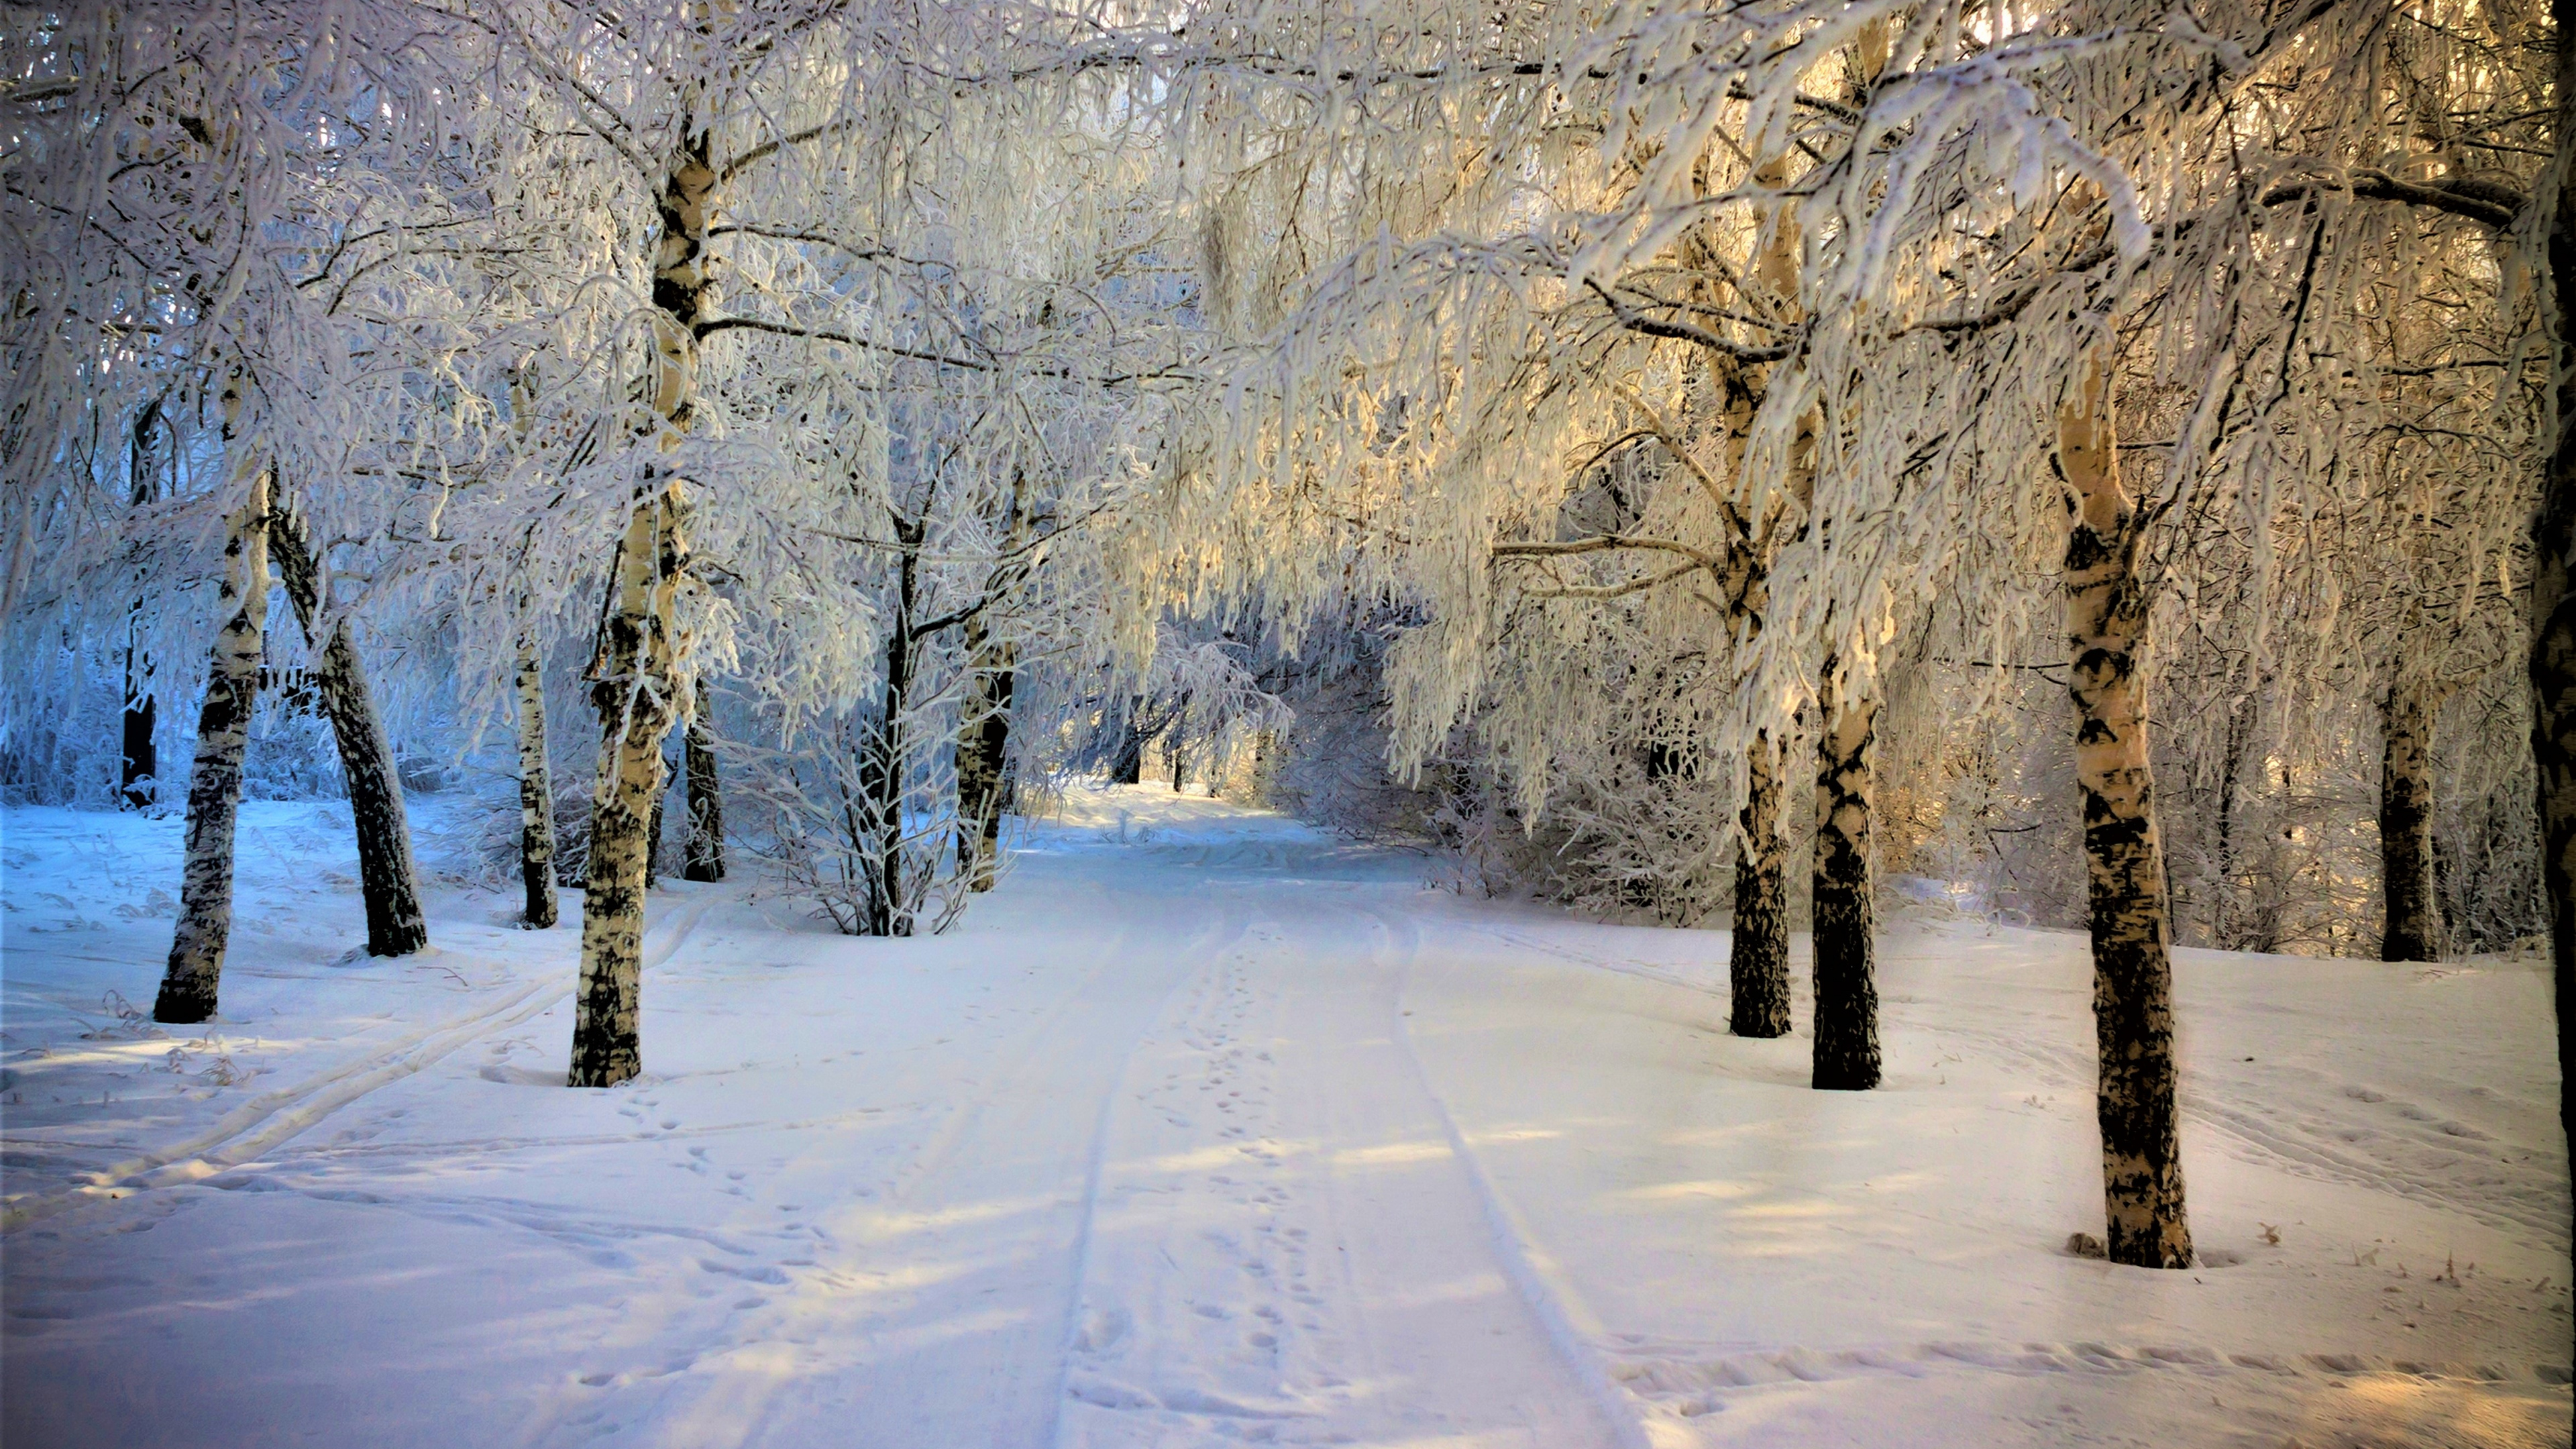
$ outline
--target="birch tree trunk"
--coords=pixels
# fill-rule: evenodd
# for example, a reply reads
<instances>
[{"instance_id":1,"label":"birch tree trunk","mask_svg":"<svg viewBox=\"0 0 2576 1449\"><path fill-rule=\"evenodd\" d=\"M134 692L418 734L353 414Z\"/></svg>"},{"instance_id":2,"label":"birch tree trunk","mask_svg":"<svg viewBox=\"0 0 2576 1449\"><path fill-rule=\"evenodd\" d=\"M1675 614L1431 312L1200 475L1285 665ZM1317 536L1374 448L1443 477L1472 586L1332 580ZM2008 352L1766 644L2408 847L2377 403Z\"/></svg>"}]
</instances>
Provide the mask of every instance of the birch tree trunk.
<instances>
[{"instance_id":1,"label":"birch tree trunk","mask_svg":"<svg viewBox=\"0 0 2576 1449\"><path fill-rule=\"evenodd\" d=\"M1003 800L1002 782L1007 760L1015 675L1013 654L1008 645L992 642L980 616L968 622L969 669L968 694L958 745L958 860L974 891L988 891L994 883Z\"/></svg>"},{"instance_id":2,"label":"birch tree trunk","mask_svg":"<svg viewBox=\"0 0 2576 1449\"><path fill-rule=\"evenodd\" d=\"M697 681L694 704L685 734L686 797L688 812L688 834L684 851L683 879L695 882L717 882L725 879L722 803L710 728L711 696L704 677Z\"/></svg>"},{"instance_id":3,"label":"birch tree trunk","mask_svg":"<svg viewBox=\"0 0 2576 1449\"><path fill-rule=\"evenodd\" d=\"M525 898L522 921L532 929L552 928L558 919L553 810L541 658L533 639L523 636L519 644L515 681L518 716L519 787L522 816L522 873Z\"/></svg>"},{"instance_id":4,"label":"birch tree trunk","mask_svg":"<svg viewBox=\"0 0 2576 1449\"><path fill-rule=\"evenodd\" d=\"M2576 198L2566 194L2568 179L2557 197L2546 247L2555 296L2557 432L2544 476L2542 500L2534 525L2533 621L2529 669L2534 705L2534 751L2544 879L2552 914L2553 998L2558 1025L2562 1094L2562 1133L2570 1130L2570 1089L2566 1050L2571 982L2576 982ZM2576 147L2576 0L2552 0L2556 55L2557 135L2562 171L2569 148Z\"/></svg>"},{"instance_id":5,"label":"birch tree trunk","mask_svg":"<svg viewBox=\"0 0 2576 1449\"><path fill-rule=\"evenodd\" d=\"M663 742L679 710L685 663L677 605L688 560L685 487L675 472L648 469L618 553L591 674L602 739L586 874L582 948L569 1086L612 1086L640 1072L640 947L651 812L663 784ZM656 312L652 404L663 423L662 445L673 448L691 424L698 326L713 298L705 248L719 178L710 161L710 137L690 116L681 116L679 148L661 188L653 295Z\"/></svg>"},{"instance_id":6,"label":"birch tree trunk","mask_svg":"<svg viewBox=\"0 0 2576 1449\"><path fill-rule=\"evenodd\" d=\"M2095 984L2098 1067L2097 1109L2105 1173L2108 1257L2116 1263L2183 1269L2192 1263L2176 1117L2177 1086L2165 878L2154 807L2146 702L2138 669L2151 605L2136 567L2142 523L2118 476L2114 406L2107 358L2097 349L2058 408L2056 465L2068 492L2070 531L2065 562L2071 691L2077 710L2076 769L2081 800Z\"/></svg>"},{"instance_id":7,"label":"birch tree trunk","mask_svg":"<svg viewBox=\"0 0 2576 1449\"><path fill-rule=\"evenodd\" d=\"M1731 928L1730 969L1732 993L1730 1032L1743 1037L1774 1038L1787 1034L1791 1027L1785 863L1786 842L1781 829L1781 807L1777 757L1767 732L1758 732L1748 756L1747 792L1739 813L1739 845Z\"/></svg>"},{"instance_id":8,"label":"birch tree trunk","mask_svg":"<svg viewBox=\"0 0 2576 1449\"><path fill-rule=\"evenodd\" d=\"M606 1087L625 1081L640 1072L640 941L650 839L647 825L664 785L663 742L676 715L675 649L670 628L672 597L686 563L676 482L633 513L618 555L610 610L603 621L592 695L604 725L586 869L581 962L569 1086Z\"/></svg>"},{"instance_id":9,"label":"birch tree trunk","mask_svg":"<svg viewBox=\"0 0 2576 1449\"><path fill-rule=\"evenodd\" d=\"M244 755L257 694L270 582L267 555L270 478L264 468L254 477L246 500L226 519L225 569L218 599L223 623L214 642L190 783L180 912L163 981L154 1006L154 1021L166 1024L199 1024L214 1014L232 917L235 833Z\"/></svg>"},{"instance_id":10,"label":"birch tree trunk","mask_svg":"<svg viewBox=\"0 0 2576 1449\"><path fill-rule=\"evenodd\" d=\"M2433 880L2433 803L2429 772L2431 711L2424 681L2401 673L2383 700L2383 768L2379 812L2385 914L2381 958L2390 962L2438 960L2441 933L2439 907Z\"/></svg>"},{"instance_id":11,"label":"birch tree trunk","mask_svg":"<svg viewBox=\"0 0 2576 1449\"><path fill-rule=\"evenodd\" d=\"M335 617L322 646L316 680L319 702L332 727L350 798L367 924L367 949L370 955L397 956L419 951L429 940L419 899L406 810L394 757L345 617ZM310 650L322 605L320 574L305 516L283 497L271 513L270 542L285 590Z\"/></svg>"},{"instance_id":12,"label":"birch tree trunk","mask_svg":"<svg viewBox=\"0 0 2576 1449\"><path fill-rule=\"evenodd\" d=\"M1816 818L1811 896L1815 1009L1812 1085L1817 1090L1872 1090L1881 1082L1881 1063L1874 970L1874 917L1871 869L1871 751L1877 701L1847 698L1832 679L1838 662L1828 658L1819 700L1821 720L1815 800Z\"/></svg>"}]
</instances>

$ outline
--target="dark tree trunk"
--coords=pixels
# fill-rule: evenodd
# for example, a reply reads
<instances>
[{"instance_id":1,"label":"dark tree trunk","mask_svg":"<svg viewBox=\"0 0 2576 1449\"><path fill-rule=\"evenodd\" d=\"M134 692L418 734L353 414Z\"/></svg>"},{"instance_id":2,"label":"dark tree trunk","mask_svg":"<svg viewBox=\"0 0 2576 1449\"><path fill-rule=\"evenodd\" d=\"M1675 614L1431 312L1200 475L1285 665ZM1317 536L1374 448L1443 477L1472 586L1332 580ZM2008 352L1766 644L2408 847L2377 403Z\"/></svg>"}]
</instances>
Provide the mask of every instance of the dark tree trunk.
<instances>
[{"instance_id":1,"label":"dark tree trunk","mask_svg":"<svg viewBox=\"0 0 2576 1449\"><path fill-rule=\"evenodd\" d=\"M859 918L861 935L884 937L908 934L909 920L904 911L903 806L905 763L904 713L908 709L915 661L912 632L919 582L919 553L925 526L896 520L893 527L901 544L896 605L886 644L886 676L881 713L863 742L859 774L861 818L859 849L865 896Z\"/></svg>"},{"instance_id":2,"label":"dark tree trunk","mask_svg":"<svg viewBox=\"0 0 2576 1449\"><path fill-rule=\"evenodd\" d=\"M522 871L525 900L522 919L531 929L551 928L558 920L557 882L555 877L553 804L542 680L542 658L532 638L521 640L515 682L519 716L520 795L522 815Z\"/></svg>"},{"instance_id":3,"label":"dark tree trunk","mask_svg":"<svg viewBox=\"0 0 2576 1449\"><path fill-rule=\"evenodd\" d=\"M2177 1083L2165 877L2154 808L2146 701L2137 669L2151 606L2136 565L2143 522L2118 479L2114 406L2107 359L2096 354L2059 408L2057 465L2069 491L2070 531L2065 564L2071 691L2078 713L2076 768L2081 798L2095 981L2098 1068L2097 1113L2104 1154L2107 1254L2114 1263L2184 1269L2192 1262L2177 1125Z\"/></svg>"},{"instance_id":4,"label":"dark tree trunk","mask_svg":"<svg viewBox=\"0 0 2576 1449\"><path fill-rule=\"evenodd\" d=\"M645 843L645 890L650 891L659 887L659 855L664 837L666 804L673 773L666 753L661 760L660 784L653 797Z\"/></svg>"},{"instance_id":5,"label":"dark tree trunk","mask_svg":"<svg viewBox=\"0 0 2576 1449\"><path fill-rule=\"evenodd\" d=\"M722 806L710 725L711 695L703 676L696 685L694 711L686 729L684 746L689 827L684 856L684 879L695 882L716 882L725 879Z\"/></svg>"},{"instance_id":6,"label":"dark tree trunk","mask_svg":"<svg viewBox=\"0 0 2576 1449\"><path fill-rule=\"evenodd\" d=\"M405 806L394 758L345 618L333 618L315 675L319 702L333 730L352 808L370 955L395 956L415 952L427 944L428 934L418 895ZM283 499L271 517L271 546L286 593L310 649L321 608L319 569L304 516Z\"/></svg>"},{"instance_id":7,"label":"dark tree trunk","mask_svg":"<svg viewBox=\"0 0 2576 1449\"><path fill-rule=\"evenodd\" d=\"M129 612L129 636L125 652L119 796L123 808L142 809L155 803L157 773L157 702L155 694L156 662L134 643L135 624L145 607L144 579L138 571L138 594ZM133 429L129 472L130 502L137 510L152 502L157 492L158 456L151 441L161 415L157 400L140 413Z\"/></svg>"},{"instance_id":8,"label":"dark tree trunk","mask_svg":"<svg viewBox=\"0 0 2576 1449\"><path fill-rule=\"evenodd\" d=\"M122 750L120 772L120 801L125 808L142 809L155 803L157 703L154 691L155 664L148 654L129 643L125 657L125 697L122 720Z\"/></svg>"},{"instance_id":9,"label":"dark tree trunk","mask_svg":"<svg viewBox=\"0 0 2576 1449\"><path fill-rule=\"evenodd\" d=\"M1870 750L1874 740L1875 700L1838 699L1832 679L1836 664L1828 659L1821 698L1812 894L1812 927L1815 1010L1812 1086L1819 1090L1871 1090L1881 1083L1881 1063L1874 970L1874 917L1870 855L1871 811Z\"/></svg>"},{"instance_id":10,"label":"dark tree trunk","mask_svg":"<svg viewBox=\"0 0 2576 1449\"><path fill-rule=\"evenodd\" d=\"M1139 724L1144 701L1141 695L1133 698L1123 726L1119 752L1113 761L1110 774L1112 783L1130 785L1140 784L1144 749L1146 740Z\"/></svg>"},{"instance_id":11,"label":"dark tree trunk","mask_svg":"<svg viewBox=\"0 0 2576 1449\"><path fill-rule=\"evenodd\" d=\"M1185 757L1183 747L1184 736L1182 718L1177 715L1166 733L1165 741L1170 760L1172 776L1172 791L1177 794L1183 790L1185 781Z\"/></svg>"},{"instance_id":12,"label":"dark tree trunk","mask_svg":"<svg viewBox=\"0 0 2576 1449\"><path fill-rule=\"evenodd\" d=\"M154 1009L154 1020L166 1024L199 1024L215 1014L232 916L235 835L243 761L257 693L270 582L267 563L269 480L264 471L254 479L249 497L228 520L220 604L225 620L214 643L190 783L180 913L167 966ZM228 398L228 413L239 407Z\"/></svg>"},{"instance_id":13,"label":"dark tree trunk","mask_svg":"<svg viewBox=\"0 0 2576 1449\"><path fill-rule=\"evenodd\" d=\"M968 621L970 692L958 746L958 846L960 867L968 874L973 891L991 890L997 858L1015 679L1014 660L1009 646L992 642L980 618Z\"/></svg>"},{"instance_id":14,"label":"dark tree trunk","mask_svg":"<svg viewBox=\"0 0 2576 1449\"><path fill-rule=\"evenodd\" d=\"M2566 1069L2570 985L2576 974L2576 412L2576 410L2576 198L2560 194L2546 242L2556 301L2557 430L2543 483L2542 501L2534 525L2535 560L2530 675L2535 714L2534 745L2539 815L2543 834L2543 874L2552 914L2553 982L2562 1088L2562 1133L2569 1129L2569 1081ZM2576 141L2576 0L2552 0L2556 53L2557 139L2562 164Z\"/></svg>"},{"instance_id":15,"label":"dark tree trunk","mask_svg":"<svg viewBox=\"0 0 2576 1449\"><path fill-rule=\"evenodd\" d=\"M1743 1037L1774 1038L1788 1034L1791 1025L1785 861L1786 842L1781 831L1780 779L1775 751L1766 733L1758 733L1748 756L1746 799L1739 812L1739 847L1732 912L1730 966L1732 994L1730 1032Z\"/></svg>"},{"instance_id":16,"label":"dark tree trunk","mask_svg":"<svg viewBox=\"0 0 2576 1449\"><path fill-rule=\"evenodd\" d=\"M2379 814L2385 912L2381 958L2392 963L2438 960L2442 921L2433 879L2433 804L2429 770L2431 715L2424 681L2403 675L2391 686L2383 702L2383 770Z\"/></svg>"}]
</instances>

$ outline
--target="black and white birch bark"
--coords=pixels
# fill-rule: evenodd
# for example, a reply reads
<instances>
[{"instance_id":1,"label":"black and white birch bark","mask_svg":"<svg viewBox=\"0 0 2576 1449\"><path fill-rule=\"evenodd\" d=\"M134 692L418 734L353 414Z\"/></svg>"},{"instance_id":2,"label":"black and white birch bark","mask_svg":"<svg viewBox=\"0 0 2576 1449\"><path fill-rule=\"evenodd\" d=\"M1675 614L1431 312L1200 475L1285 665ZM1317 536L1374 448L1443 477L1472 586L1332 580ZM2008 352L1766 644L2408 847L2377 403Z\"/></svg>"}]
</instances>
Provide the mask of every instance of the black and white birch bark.
<instances>
[{"instance_id":1,"label":"black and white birch bark","mask_svg":"<svg viewBox=\"0 0 2576 1449\"><path fill-rule=\"evenodd\" d=\"M2142 661L2151 606L2138 565L2142 520L2119 478L2113 392L2108 359L2097 349L2058 408L2055 466L2065 487L2070 529L2064 568L2071 691L2078 715L2076 752L2094 965L2098 1064L2097 1110L2105 1176L2107 1254L2114 1263L2182 1269L2193 1262L2178 1136L2176 1063L2165 871L2155 813Z\"/></svg>"},{"instance_id":2,"label":"black and white birch bark","mask_svg":"<svg viewBox=\"0 0 2576 1449\"><path fill-rule=\"evenodd\" d=\"M226 518L225 564L219 596L220 627L213 646L190 783L180 912L165 973L154 1007L154 1020L169 1025L207 1021L218 1009L219 987L232 921L235 837L244 757L257 696L270 583L268 564L269 475L264 468L254 476L246 499Z\"/></svg>"},{"instance_id":3,"label":"black and white birch bark","mask_svg":"<svg viewBox=\"0 0 2576 1449\"><path fill-rule=\"evenodd\" d=\"M2384 915L2381 960L2392 962L2429 962L2439 959L2442 919L2433 877L2433 799L2429 764L2432 718L2429 683L2411 672L2401 671L2382 699L2383 765L2379 810Z\"/></svg>"},{"instance_id":4,"label":"black and white birch bark","mask_svg":"<svg viewBox=\"0 0 2576 1449\"><path fill-rule=\"evenodd\" d=\"M1738 812L1739 844L1732 911L1730 955L1731 1001L1730 1032L1743 1037L1776 1038L1791 1030L1787 902L1785 880L1787 841L1781 827L1781 789L1776 751L1767 732L1758 732L1748 753L1746 796Z\"/></svg>"},{"instance_id":5,"label":"black and white birch bark","mask_svg":"<svg viewBox=\"0 0 2576 1449\"><path fill-rule=\"evenodd\" d=\"M553 787L551 783L541 655L532 637L522 637L519 643L514 680L518 717L519 792L522 818L521 869L524 892L523 923L531 929L547 929L557 924L559 906L554 859Z\"/></svg>"},{"instance_id":6,"label":"black and white birch bark","mask_svg":"<svg viewBox=\"0 0 2576 1449\"><path fill-rule=\"evenodd\" d=\"M396 763L346 617L325 615L321 573L306 517L282 490L271 513L270 544L285 591L311 651L318 623L328 630L319 645L315 679L320 705L333 730L351 804L367 927L366 950L373 956L412 954L429 942L419 897L405 805Z\"/></svg>"},{"instance_id":7,"label":"black and white birch bark","mask_svg":"<svg viewBox=\"0 0 2576 1449\"><path fill-rule=\"evenodd\" d=\"M618 552L590 675L603 733L586 872L582 950L569 1085L613 1086L640 1072L641 941L651 813L663 785L663 743L679 712L685 681L677 603L688 564L686 488L677 473L656 468L642 478ZM714 297L705 249L720 177L711 162L709 134L684 114L679 145L662 183L655 257L653 402L666 448L675 446L692 421L698 323Z\"/></svg>"},{"instance_id":8,"label":"black and white birch bark","mask_svg":"<svg viewBox=\"0 0 2576 1449\"><path fill-rule=\"evenodd\" d=\"M1873 697L1854 697L1848 684L1836 682L1837 662L1828 658L1819 692L1820 719L1811 900L1815 1013L1811 1081L1817 1090L1872 1090L1881 1083L1881 1059L1874 966L1874 916L1871 863L1871 760L1877 704Z\"/></svg>"}]
</instances>

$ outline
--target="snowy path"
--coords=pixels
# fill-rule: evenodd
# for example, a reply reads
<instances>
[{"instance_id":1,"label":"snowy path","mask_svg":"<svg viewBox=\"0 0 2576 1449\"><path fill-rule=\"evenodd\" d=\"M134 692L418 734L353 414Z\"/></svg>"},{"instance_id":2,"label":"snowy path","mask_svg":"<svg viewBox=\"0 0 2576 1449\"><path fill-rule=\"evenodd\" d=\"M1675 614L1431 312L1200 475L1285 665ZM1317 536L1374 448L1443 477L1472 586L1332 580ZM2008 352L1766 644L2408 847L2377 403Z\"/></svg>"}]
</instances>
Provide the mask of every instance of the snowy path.
<instances>
[{"instance_id":1,"label":"snowy path","mask_svg":"<svg viewBox=\"0 0 2576 1449\"><path fill-rule=\"evenodd\" d=\"M1762 1044L1723 1036L1724 934L1600 927L1424 890L1425 859L1343 845L1259 813L1138 789L1078 796L957 934L930 942L834 938L746 882L657 893L647 942L646 1077L604 1094L559 1088L576 933L508 930L502 897L449 888L435 905L436 953L400 964L347 958L358 912L328 806L260 806L247 815L243 925L217 1025L168 1037L100 1010L104 991L146 1001L164 948L176 826L57 811L7 811L0 969L6 1235L0 1437L16 1445L519 1444L1005 1446L1052 1449L1252 1443L1622 1448L1731 1444L2546 1444L2567 1442L2568 1198L2541 977L2525 966L2423 969L2198 955L2183 963L2188 1161L2204 1270L2150 1275L2066 1257L2055 1245L2096 1214L2081 943L1960 923L1902 923L1885 946L1889 1088L1859 1097L1805 1091L1803 1037Z\"/></svg>"}]
</instances>

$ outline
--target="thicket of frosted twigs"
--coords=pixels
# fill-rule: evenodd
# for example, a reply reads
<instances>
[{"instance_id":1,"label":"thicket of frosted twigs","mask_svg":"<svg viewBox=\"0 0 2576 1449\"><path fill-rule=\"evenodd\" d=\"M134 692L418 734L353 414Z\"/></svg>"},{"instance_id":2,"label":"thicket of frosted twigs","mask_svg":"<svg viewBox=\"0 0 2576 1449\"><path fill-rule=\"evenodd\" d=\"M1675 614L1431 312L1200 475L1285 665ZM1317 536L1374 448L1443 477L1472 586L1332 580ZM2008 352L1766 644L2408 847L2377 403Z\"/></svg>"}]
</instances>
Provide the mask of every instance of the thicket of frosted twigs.
<instances>
[{"instance_id":1,"label":"thicket of frosted twigs","mask_svg":"<svg viewBox=\"0 0 2576 1449\"><path fill-rule=\"evenodd\" d=\"M1734 1030L1787 1031L1790 927L1813 929L1816 1086L1876 1085L1873 916L1892 892L2092 932L2110 1254L2150 1266L2191 1261L2173 1117L2169 943L2423 959L2554 939L2561 983L2576 939L2576 615L2564 603L2576 494L2564 350L2567 45L2534 0L1646 3L1104 6L725 0L619 6L227 1L21 10L6 39L6 712L0 768L17 799L187 811L190 856L164 1018L217 1011L237 799L350 793L377 950L418 944L403 791L471 794L496 877L522 877L532 927L578 886L583 969L572 1081L607 1086L636 1071L641 902L655 872L766 871L847 932L906 936L955 921L1007 860L1002 822L1078 774L1198 783L1345 826L1433 837L1477 884L1665 922L1731 924Z\"/></svg>"}]
</instances>

